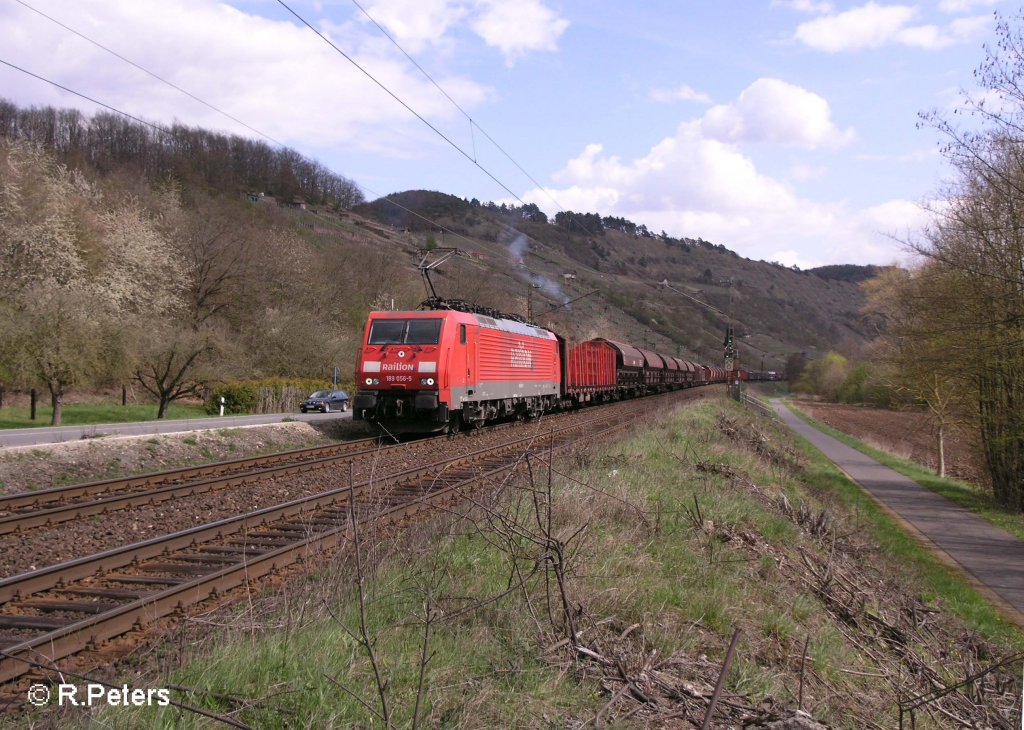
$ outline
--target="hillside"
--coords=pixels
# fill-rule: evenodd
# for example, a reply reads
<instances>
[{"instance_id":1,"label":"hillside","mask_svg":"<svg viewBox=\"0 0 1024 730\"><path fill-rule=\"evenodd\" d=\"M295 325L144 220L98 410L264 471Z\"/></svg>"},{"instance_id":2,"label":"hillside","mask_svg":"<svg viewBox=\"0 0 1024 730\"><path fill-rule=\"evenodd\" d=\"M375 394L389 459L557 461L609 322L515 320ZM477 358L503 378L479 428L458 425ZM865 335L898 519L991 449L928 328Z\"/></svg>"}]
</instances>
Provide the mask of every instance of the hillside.
<instances>
[{"instance_id":1,"label":"hillside","mask_svg":"<svg viewBox=\"0 0 1024 730\"><path fill-rule=\"evenodd\" d=\"M56 419L66 391L137 384L165 405L223 380L274 376L328 378L336 367L346 380L352 370L363 322L371 309L417 307L427 293L417 269L426 248L455 247L461 253L432 272L437 293L523 315L574 340L603 336L708 363L720 362L726 326L734 325L743 368L782 370L791 354L856 350L866 339L859 282L875 273L870 267L834 266L806 272L743 258L719 244L653 233L642 223L590 213L561 212L551 220L534 205L511 207L427 191L405 191L365 204L355 183L294 152L232 136L176 126L164 133L108 114L86 117L72 110L24 109L0 102L0 280L12 294L0 309L0 379L14 389L48 388ZM57 338L37 338L41 329L63 333Z\"/></svg>"},{"instance_id":2,"label":"hillside","mask_svg":"<svg viewBox=\"0 0 1024 730\"><path fill-rule=\"evenodd\" d=\"M573 216L579 225L550 223L528 210L497 207L424 190L398 193L354 209L354 213L364 215L401 232L400 240L457 247L468 255L439 269L435 277L440 294L469 298L525 315L529 306L536 320L571 337L609 336L643 344L669 353L693 356L705 361L718 361L726 322L734 321L745 367L758 369L782 369L789 354L835 348L853 350L868 338L859 313L863 299L858 282L873 275L874 267L843 266L804 271L746 259L718 244L651 234L641 225L639 234L594 224L599 216ZM427 223L425 218L445 228L445 232ZM719 311L698 304L694 299L707 303Z\"/></svg>"}]
</instances>

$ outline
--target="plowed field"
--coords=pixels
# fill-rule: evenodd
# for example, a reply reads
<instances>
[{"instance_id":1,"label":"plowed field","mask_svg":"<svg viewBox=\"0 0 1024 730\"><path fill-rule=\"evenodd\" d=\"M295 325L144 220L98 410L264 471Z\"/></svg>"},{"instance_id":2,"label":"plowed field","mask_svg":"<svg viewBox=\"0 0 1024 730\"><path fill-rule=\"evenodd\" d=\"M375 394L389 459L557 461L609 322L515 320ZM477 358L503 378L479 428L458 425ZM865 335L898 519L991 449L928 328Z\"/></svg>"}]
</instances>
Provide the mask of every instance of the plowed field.
<instances>
[{"instance_id":1,"label":"plowed field","mask_svg":"<svg viewBox=\"0 0 1024 730\"><path fill-rule=\"evenodd\" d=\"M925 413L908 411L893 411L855 406L805 401L789 401L813 418L859 439L870 445L932 469L936 468L936 440L933 427ZM983 466L983 457L976 434L961 428L946 436L945 445L947 475L980 485L986 484Z\"/></svg>"}]
</instances>

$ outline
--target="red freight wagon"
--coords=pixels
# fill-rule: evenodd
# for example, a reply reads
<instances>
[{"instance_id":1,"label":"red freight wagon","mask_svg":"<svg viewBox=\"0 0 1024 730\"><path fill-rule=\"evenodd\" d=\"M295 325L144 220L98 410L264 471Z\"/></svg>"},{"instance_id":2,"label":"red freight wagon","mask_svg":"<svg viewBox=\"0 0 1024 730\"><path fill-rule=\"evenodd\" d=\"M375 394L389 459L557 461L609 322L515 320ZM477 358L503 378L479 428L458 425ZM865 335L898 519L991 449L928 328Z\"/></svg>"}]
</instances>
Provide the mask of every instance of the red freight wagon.
<instances>
[{"instance_id":1,"label":"red freight wagon","mask_svg":"<svg viewBox=\"0 0 1024 730\"><path fill-rule=\"evenodd\" d=\"M602 340L584 341L573 347L568 359L567 378L567 388L569 395L579 402L586 402L602 396L615 390L618 384L616 363L618 352L609 342Z\"/></svg>"},{"instance_id":2,"label":"red freight wagon","mask_svg":"<svg viewBox=\"0 0 1024 730\"><path fill-rule=\"evenodd\" d=\"M616 363L618 386L625 388L637 389L643 382L644 356L640 350L628 344L609 340L602 340L609 343L616 350Z\"/></svg>"},{"instance_id":3,"label":"red freight wagon","mask_svg":"<svg viewBox=\"0 0 1024 730\"><path fill-rule=\"evenodd\" d=\"M689 361L681 361L685 371L684 380L688 384L693 383L698 380L697 371L697 366L693 363Z\"/></svg>"},{"instance_id":4,"label":"red freight wagon","mask_svg":"<svg viewBox=\"0 0 1024 730\"><path fill-rule=\"evenodd\" d=\"M535 415L555 407L561 397L563 343L552 332L520 322L453 310L370 312L355 375L360 389L353 402L353 418L375 422L394 432L423 432L458 429L462 423L479 424L496 417Z\"/></svg>"},{"instance_id":5,"label":"red freight wagon","mask_svg":"<svg viewBox=\"0 0 1024 730\"><path fill-rule=\"evenodd\" d=\"M649 386L656 386L661 385L664 381L663 373L665 366L661 356L653 352L646 350L640 350L645 360L644 379L644 383Z\"/></svg>"},{"instance_id":6,"label":"red freight wagon","mask_svg":"<svg viewBox=\"0 0 1024 730\"><path fill-rule=\"evenodd\" d=\"M671 356L661 355L665 365L665 382L671 386L677 386L680 382L680 366L677 359Z\"/></svg>"}]
</instances>

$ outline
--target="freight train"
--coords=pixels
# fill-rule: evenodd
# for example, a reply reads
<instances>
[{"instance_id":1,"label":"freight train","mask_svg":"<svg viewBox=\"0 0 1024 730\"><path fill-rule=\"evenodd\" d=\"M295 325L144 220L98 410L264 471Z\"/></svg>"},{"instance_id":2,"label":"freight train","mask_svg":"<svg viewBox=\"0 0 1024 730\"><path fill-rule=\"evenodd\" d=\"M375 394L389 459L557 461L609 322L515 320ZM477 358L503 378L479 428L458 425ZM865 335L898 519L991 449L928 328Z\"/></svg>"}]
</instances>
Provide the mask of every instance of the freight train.
<instances>
[{"instance_id":1,"label":"freight train","mask_svg":"<svg viewBox=\"0 0 1024 730\"><path fill-rule=\"evenodd\" d=\"M393 433L455 432L464 427L478 427L490 421L508 417L531 418L550 411L726 381L729 373L723 368L703 365L607 339L593 339L570 346L562 336L525 321L491 310L450 304L431 310L371 312L365 328L355 373L358 390L353 401L353 418L374 423Z\"/></svg>"}]
</instances>

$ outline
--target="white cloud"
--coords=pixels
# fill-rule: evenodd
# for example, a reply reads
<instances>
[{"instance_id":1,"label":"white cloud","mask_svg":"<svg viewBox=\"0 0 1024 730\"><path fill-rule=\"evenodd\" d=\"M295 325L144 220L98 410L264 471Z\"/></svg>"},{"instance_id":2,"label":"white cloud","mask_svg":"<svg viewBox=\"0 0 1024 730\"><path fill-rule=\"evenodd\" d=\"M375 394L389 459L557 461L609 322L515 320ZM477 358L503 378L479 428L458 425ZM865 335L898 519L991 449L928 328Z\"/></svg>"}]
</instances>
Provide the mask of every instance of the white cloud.
<instances>
[{"instance_id":1,"label":"white cloud","mask_svg":"<svg viewBox=\"0 0 1024 730\"><path fill-rule=\"evenodd\" d=\"M738 143L764 139L779 143L820 144L841 134L820 109L808 127L773 121L770 107L743 101L742 96L734 104L709 110L705 117L683 122L672 136L662 139L643 156L629 161L608 153L601 144L590 144L553 177L559 189L531 191L522 197L552 213L551 198L568 209L620 215L675 236L698 237L728 246L745 256L807 267L831 263L888 263L900 255L898 246L886 233L901 232L915 224L916 207L898 200L858 212L843 203L820 203L801 196L791 184L761 172ZM807 164L791 168L791 180L810 179L825 172L821 167ZM802 99L797 86L782 90L782 98ZM755 132L758 112L763 114L768 133ZM743 120L739 125L724 124L723 118ZM760 88L757 81L748 90ZM727 115L721 108L735 110ZM769 92L762 100L774 98Z\"/></svg>"},{"instance_id":2,"label":"white cloud","mask_svg":"<svg viewBox=\"0 0 1024 730\"><path fill-rule=\"evenodd\" d=\"M544 5L540 0L519 0L513 3L502 0L479 0L480 14L472 23L473 28L487 44L499 49L505 56L508 65L528 51L557 51L557 40L568 27L569 22Z\"/></svg>"},{"instance_id":3,"label":"white cloud","mask_svg":"<svg viewBox=\"0 0 1024 730\"><path fill-rule=\"evenodd\" d=\"M893 200L865 209L862 214L866 223L874 226L880 232L901 239L906 237L907 232L921 229L932 216L921 204L903 200Z\"/></svg>"},{"instance_id":4,"label":"white cloud","mask_svg":"<svg viewBox=\"0 0 1024 730\"><path fill-rule=\"evenodd\" d=\"M799 24L794 35L795 39L814 49L830 53L846 52L897 44L929 50L935 50L968 41L978 36L991 20L986 16L956 19L944 27L931 24L912 25L919 15L918 8L910 5L884 5L870 1L865 5L834 15L829 15Z\"/></svg>"},{"instance_id":5,"label":"white cloud","mask_svg":"<svg viewBox=\"0 0 1024 730\"><path fill-rule=\"evenodd\" d=\"M981 37L992 28L993 18L988 14L955 19L949 24L949 35L957 42L964 42Z\"/></svg>"},{"instance_id":6,"label":"white cloud","mask_svg":"<svg viewBox=\"0 0 1024 730\"><path fill-rule=\"evenodd\" d=\"M373 0L364 6L368 14L378 23L387 29L389 34L393 37L410 53L414 53L429 45L440 43L450 28L464 18L469 9L465 4L451 0Z\"/></svg>"},{"instance_id":7,"label":"white cloud","mask_svg":"<svg viewBox=\"0 0 1024 730\"><path fill-rule=\"evenodd\" d=\"M379 23L411 54L425 47L445 44L450 40L449 33L459 22L469 18L469 26L488 45L499 50L510 64L528 52L557 50L557 41L570 23L545 5L543 0L521 0L515 4L500 0L372 0L366 11Z\"/></svg>"},{"instance_id":8,"label":"white cloud","mask_svg":"<svg viewBox=\"0 0 1024 730\"><path fill-rule=\"evenodd\" d=\"M260 17L213 0L166 0L160 3L84 0L54 9L42 4L41 9L58 15L62 21L272 137L301 148L338 146L359 147L397 156L418 153L428 135L405 109L308 29L291 22ZM0 47L23 67L142 118L168 124L175 121L252 136L251 132L17 5L0 3ZM390 46L382 50L378 32L364 24L321 25L322 31L411 107L439 123L460 113ZM5 94L22 104L93 107L32 79L6 70L0 73ZM435 77L464 108L476 107L490 95L489 89L463 76L439 74Z\"/></svg>"},{"instance_id":9,"label":"white cloud","mask_svg":"<svg viewBox=\"0 0 1024 730\"><path fill-rule=\"evenodd\" d=\"M970 12L979 7L990 7L998 4L1001 0L942 0L939 4L939 9L944 12L949 13L959 13Z\"/></svg>"},{"instance_id":10,"label":"white cloud","mask_svg":"<svg viewBox=\"0 0 1024 730\"><path fill-rule=\"evenodd\" d=\"M879 46L891 40L893 36L918 14L913 6L882 6L872 2L862 7L799 24L795 34L796 39L815 49L833 52Z\"/></svg>"},{"instance_id":11,"label":"white cloud","mask_svg":"<svg viewBox=\"0 0 1024 730\"><path fill-rule=\"evenodd\" d=\"M831 2L821 2L814 0L772 0L772 7L778 6L785 7L801 12L818 14L822 14L832 12L834 7Z\"/></svg>"},{"instance_id":12,"label":"white cloud","mask_svg":"<svg viewBox=\"0 0 1024 730\"><path fill-rule=\"evenodd\" d=\"M711 98L708 94L698 91L688 85L684 84L671 89L653 89L650 94L651 98L655 101L663 103L690 102L710 103Z\"/></svg>"},{"instance_id":13,"label":"white cloud","mask_svg":"<svg viewBox=\"0 0 1024 730\"><path fill-rule=\"evenodd\" d=\"M769 260L791 267L796 266L802 269L814 268L816 264L810 262L799 253L792 249L787 249L774 252Z\"/></svg>"},{"instance_id":14,"label":"white cloud","mask_svg":"<svg viewBox=\"0 0 1024 730\"><path fill-rule=\"evenodd\" d=\"M853 129L839 130L831 120L828 102L820 96L802 88L777 79L763 78L756 81L743 91L733 104L715 106L706 112L702 124L703 132L710 138L728 142L760 142L795 145L807 148L838 147L849 143L854 137Z\"/></svg>"}]
</instances>

